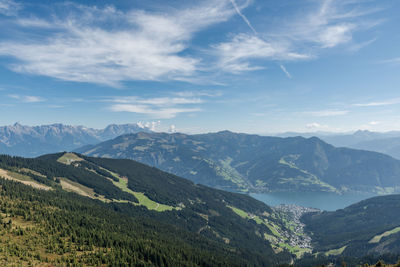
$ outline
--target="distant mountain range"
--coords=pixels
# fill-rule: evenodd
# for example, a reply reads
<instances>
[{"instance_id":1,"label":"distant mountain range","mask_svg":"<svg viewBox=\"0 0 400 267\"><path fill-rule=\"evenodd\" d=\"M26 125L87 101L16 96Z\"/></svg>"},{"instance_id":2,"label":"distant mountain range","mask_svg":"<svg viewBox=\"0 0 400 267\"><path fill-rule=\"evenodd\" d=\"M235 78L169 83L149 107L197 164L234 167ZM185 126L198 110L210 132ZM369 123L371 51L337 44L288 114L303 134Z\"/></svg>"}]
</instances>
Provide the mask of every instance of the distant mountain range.
<instances>
[{"instance_id":1,"label":"distant mountain range","mask_svg":"<svg viewBox=\"0 0 400 267\"><path fill-rule=\"evenodd\" d=\"M113 158L126 158L133 159L202 184L228 190L247 192L292 191L317 191L340 192L355 191L364 192L385 193L398 192L400 188L400 161L386 155L374 152L343 148L337 148L315 137L309 138L298 137L284 138L233 133L228 131L196 135L156 133L141 133L126 135L92 146L87 146L75 151L91 156Z\"/></svg>"},{"instance_id":2,"label":"distant mountain range","mask_svg":"<svg viewBox=\"0 0 400 267\"><path fill-rule=\"evenodd\" d=\"M294 136L310 137L315 136L323 140L328 143L338 147L346 147L374 151L382 153L387 154L400 160L400 131L380 132L373 132L365 130L360 130L353 133L348 133L342 134L325 132L303 133L289 132L276 135L282 137L296 137Z\"/></svg>"},{"instance_id":3,"label":"distant mountain range","mask_svg":"<svg viewBox=\"0 0 400 267\"><path fill-rule=\"evenodd\" d=\"M60 124L45 125L32 127L22 125L18 123L13 125L0 127L0 154L19 155L17 156L33 157L45 154L63 151L70 151L79 147L90 144L95 144L118 136L124 134L140 132L150 132L150 129L138 123L118 125L112 124L103 129L95 129L82 126L72 126Z\"/></svg>"}]
</instances>

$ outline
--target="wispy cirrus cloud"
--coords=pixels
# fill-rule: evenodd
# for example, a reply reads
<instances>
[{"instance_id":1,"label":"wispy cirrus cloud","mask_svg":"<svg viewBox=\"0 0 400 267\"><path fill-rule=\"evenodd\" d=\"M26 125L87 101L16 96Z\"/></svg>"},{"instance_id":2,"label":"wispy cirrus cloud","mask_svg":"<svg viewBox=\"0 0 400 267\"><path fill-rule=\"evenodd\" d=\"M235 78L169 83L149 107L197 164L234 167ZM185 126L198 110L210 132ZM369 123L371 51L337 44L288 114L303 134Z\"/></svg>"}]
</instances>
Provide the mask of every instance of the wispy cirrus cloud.
<instances>
[{"instance_id":1,"label":"wispy cirrus cloud","mask_svg":"<svg viewBox=\"0 0 400 267\"><path fill-rule=\"evenodd\" d=\"M365 16L379 11L379 8L364 8L361 2L358 6L355 1L339 1L325 0L323 1L316 1L317 6L308 11L308 13L301 12L297 18L284 18L280 24L275 27L279 30L274 30L262 32L256 32L247 18L242 15L242 17L252 30L254 34L245 34L241 33L234 35L230 41L220 43L213 46L215 53L219 58L219 62L218 67L228 72L236 73L261 69L264 67L251 62L256 59L262 59L272 61L292 61L310 59L316 58L321 50L332 48L342 45L349 44L349 50L356 51L374 42L375 39L370 40L359 43L355 43L352 35L356 32L368 29L375 26L381 22L378 20L370 20L364 19Z\"/></svg>"},{"instance_id":2,"label":"wispy cirrus cloud","mask_svg":"<svg viewBox=\"0 0 400 267\"><path fill-rule=\"evenodd\" d=\"M16 60L8 66L16 72L47 76L61 80L92 83L118 87L125 81L182 81L197 82L212 73L238 73L263 69L268 61L283 62L318 58L319 51L345 44L353 44L351 49L356 50L372 42L355 44L353 38L354 33L374 26L380 22L363 19L380 9L368 9L352 0L338 1L326 0L313 2L314 7L304 12L279 19L280 23L272 30L263 30L262 24L251 23L251 18L244 15L243 10L252 2L248 0L207 0L194 2L189 6L172 9L162 12L135 9L129 10L119 10L112 6L101 7L80 5L69 2L55 5L62 5L62 12L55 11L50 7L51 13L46 16L33 16L16 17L13 22L24 31L43 29L51 29L16 39L9 38L0 42L0 56L7 56ZM251 33L231 32L225 41L204 44L207 48L192 46L191 42L197 33L215 24L227 21L235 15L239 15L249 28ZM10 0L0 0L0 10L15 10L22 5Z\"/></svg>"},{"instance_id":3,"label":"wispy cirrus cloud","mask_svg":"<svg viewBox=\"0 0 400 267\"><path fill-rule=\"evenodd\" d=\"M201 111L201 109L199 108L176 108L170 107L160 108L156 108L145 105L127 104L115 104L110 107L111 110L117 112L129 112L141 114L150 116L151 117L158 119L170 119L175 117L179 114L184 113L188 113Z\"/></svg>"},{"instance_id":4,"label":"wispy cirrus cloud","mask_svg":"<svg viewBox=\"0 0 400 267\"><path fill-rule=\"evenodd\" d=\"M350 43L353 39L353 33L373 27L382 22L378 20L369 20L364 17L382 10L376 7L372 8L364 7L362 1L357 2L353 1L344 1L324 0L319 2L319 7L312 11L307 15L293 21L284 26L281 32L277 34L285 38L289 38L295 41L304 42L317 45L321 48L332 48L342 44Z\"/></svg>"},{"instance_id":5,"label":"wispy cirrus cloud","mask_svg":"<svg viewBox=\"0 0 400 267\"><path fill-rule=\"evenodd\" d=\"M255 34L257 34L257 32L246 16L241 12L241 8L237 5L235 0L230 0L232 4L235 9L236 12L243 20L253 32Z\"/></svg>"},{"instance_id":6,"label":"wispy cirrus cloud","mask_svg":"<svg viewBox=\"0 0 400 267\"><path fill-rule=\"evenodd\" d=\"M385 63L397 65L400 64L400 57L396 57L398 58L394 58L381 61L381 63Z\"/></svg>"},{"instance_id":7,"label":"wispy cirrus cloud","mask_svg":"<svg viewBox=\"0 0 400 267\"><path fill-rule=\"evenodd\" d=\"M12 16L17 14L18 10L21 8L21 5L12 0L0 0L0 14L8 16Z\"/></svg>"},{"instance_id":8,"label":"wispy cirrus cloud","mask_svg":"<svg viewBox=\"0 0 400 267\"><path fill-rule=\"evenodd\" d=\"M324 125L319 123L313 122L314 123L309 123L305 125L306 129L328 129L329 127L328 125Z\"/></svg>"},{"instance_id":9,"label":"wispy cirrus cloud","mask_svg":"<svg viewBox=\"0 0 400 267\"><path fill-rule=\"evenodd\" d=\"M8 97L21 101L19 102L27 103L31 103L44 102L45 100L44 98L36 96L22 95L18 95L12 94L7 96L10 96Z\"/></svg>"},{"instance_id":10,"label":"wispy cirrus cloud","mask_svg":"<svg viewBox=\"0 0 400 267\"><path fill-rule=\"evenodd\" d=\"M71 4L65 4L66 15L53 15L53 20L33 19L20 19L15 22L28 28L37 27L48 27L51 23L57 29L54 34L37 39L15 40L4 41L0 43L0 55L13 57L18 60L11 67L14 71L54 77L62 80L103 84L113 86L120 86L121 81L142 80L189 80L198 70L201 59L188 55L181 55L188 47L193 34L213 24L225 21L233 15L235 11L229 0L216 1L208 0L196 6L173 11L168 13L158 13L141 10L121 11L111 7L100 8ZM116 27L104 25L124 25Z\"/></svg>"},{"instance_id":11,"label":"wispy cirrus cloud","mask_svg":"<svg viewBox=\"0 0 400 267\"><path fill-rule=\"evenodd\" d=\"M384 101L376 101L363 103L359 103L353 104L353 106L360 107L369 107L386 106L391 105L400 104L400 99L398 98L394 98L396 99L392 99Z\"/></svg>"},{"instance_id":12,"label":"wispy cirrus cloud","mask_svg":"<svg viewBox=\"0 0 400 267\"><path fill-rule=\"evenodd\" d=\"M308 115L316 117L325 117L342 116L347 114L350 112L347 110L319 110L317 111L307 111L303 113L306 115Z\"/></svg>"},{"instance_id":13,"label":"wispy cirrus cloud","mask_svg":"<svg viewBox=\"0 0 400 267\"><path fill-rule=\"evenodd\" d=\"M256 36L244 34L238 34L229 42L222 43L213 46L214 49L213 53L219 57L218 68L228 72L236 73L244 71L248 71L262 69L263 66L252 65L249 60L254 59L281 60L288 60L305 59L309 58L309 55L296 53L292 51L283 43L274 43L268 42Z\"/></svg>"},{"instance_id":14,"label":"wispy cirrus cloud","mask_svg":"<svg viewBox=\"0 0 400 267\"><path fill-rule=\"evenodd\" d=\"M119 112L130 112L145 115L157 119L168 119L173 118L182 113L190 113L202 111L197 105L205 102L201 99L196 97L164 97L148 98L144 98L133 96L126 97L118 97L105 100L107 102L113 103L108 107L110 111Z\"/></svg>"},{"instance_id":15,"label":"wispy cirrus cloud","mask_svg":"<svg viewBox=\"0 0 400 267\"><path fill-rule=\"evenodd\" d=\"M284 65L280 64L280 67L281 69L289 79L292 79L292 76L288 71Z\"/></svg>"}]
</instances>

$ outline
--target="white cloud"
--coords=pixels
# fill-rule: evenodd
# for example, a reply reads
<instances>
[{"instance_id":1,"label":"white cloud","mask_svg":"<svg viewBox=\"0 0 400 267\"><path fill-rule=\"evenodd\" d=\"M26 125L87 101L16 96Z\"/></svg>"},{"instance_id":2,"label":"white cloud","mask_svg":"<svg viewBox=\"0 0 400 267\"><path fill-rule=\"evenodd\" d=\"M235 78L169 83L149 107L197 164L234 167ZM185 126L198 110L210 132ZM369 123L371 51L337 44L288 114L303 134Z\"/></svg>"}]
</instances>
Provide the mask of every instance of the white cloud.
<instances>
[{"instance_id":1,"label":"white cloud","mask_svg":"<svg viewBox=\"0 0 400 267\"><path fill-rule=\"evenodd\" d=\"M160 121L143 122L142 123L141 121L137 123L138 126L144 129L148 129L152 131L157 131L157 130L161 123Z\"/></svg>"},{"instance_id":2,"label":"white cloud","mask_svg":"<svg viewBox=\"0 0 400 267\"><path fill-rule=\"evenodd\" d=\"M396 64L394 65L400 64L400 57L396 57L398 58L394 58L382 61L382 63L383 63Z\"/></svg>"},{"instance_id":3,"label":"white cloud","mask_svg":"<svg viewBox=\"0 0 400 267\"><path fill-rule=\"evenodd\" d=\"M0 14L8 16L12 16L17 14L18 11L21 7L21 5L11 0L0 0Z\"/></svg>"},{"instance_id":4,"label":"white cloud","mask_svg":"<svg viewBox=\"0 0 400 267\"><path fill-rule=\"evenodd\" d=\"M179 92L173 92L172 94L176 95L180 97L185 97L189 98L198 97L218 97L222 95L222 93L218 91L183 91Z\"/></svg>"},{"instance_id":5,"label":"white cloud","mask_svg":"<svg viewBox=\"0 0 400 267\"><path fill-rule=\"evenodd\" d=\"M379 11L379 9L364 9L355 2L349 1L340 1L325 0L316 2L318 6L312 10L299 12L299 19L287 18L282 18L280 24L275 25L274 30L263 32L259 32L255 35L237 34L229 41L220 43L212 46L215 50L215 54L219 59L218 67L228 72L236 73L261 69L264 67L253 65L251 59L261 59L273 61L280 60L288 61L310 59L317 57L320 51L324 49L333 48L345 44L351 44L350 51L355 51L373 42L375 39L358 44L353 41L353 32L364 30L377 25L379 21L367 22L363 17L369 14ZM242 16L246 23L254 30L254 29L246 17Z\"/></svg>"},{"instance_id":6,"label":"white cloud","mask_svg":"<svg viewBox=\"0 0 400 267\"><path fill-rule=\"evenodd\" d=\"M200 107L193 107L193 105L203 103L203 100L199 98L171 97L147 98L147 99L134 96L132 97L120 97L104 100L108 102L114 103L108 107L110 110L116 112L129 112L141 114L146 115L153 118L162 119L168 119L173 118L182 113L189 113L201 111Z\"/></svg>"},{"instance_id":7,"label":"white cloud","mask_svg":"<svg viewBox=\"0 0 400 267\"><path fill-rule=\"evenodd\" d=\"M360 103L353 104L353 106L360 107L367 107L384 106L398 104L400 104L400 99L392 99L390 100L378 102L374 102Z\"/></svg>"},{"instance_id":8,"label":"white cloud","mask_svg":"<svg viewBox=\"0 0 400 267\"><path fill-rule=\"evenodd\" d=\"M0 55L15 57L19 61L10 67L15 71L48 76L63 80L95 83L115 86L119 86L121 81L138 80L187 80L197 72L200 59L189 56L182 55L194 33L212 24L224 21L236 13L228 0L220 1L204 1L201 5L168 13L151 13L137 10L124 12L119 11L112 7L101 9L93 7L79 6L71 4L66 5L66 9L69 14L65 18L58 16L53 21L35 20L18 20L18 24L28 27L46 26L50 22L60 29L53 35L45 36L40 40L25 40L3 41L0 45ZM105 27L101 25L124 25L124 27Z\"/></svg>"},{"instance_id":9,"label":"white cloud","mask_svg":"<svg viewBox=\"0 0 400 267\"><path fill-rule=\"evenodd\" d=\"M230 0L237 13L243 20L253 32L255 34L257 34L257 32L245 15L244 16L242 12L241 11L241 10L236 3L235 0Z\"/></svg>"},{"instance_id":10,"label":"white cloud","mask_svg":"<svg viewBox=\"0 0 400 267\"><path fill-rule=\"evenodd\" d=\"M178 114L183 113L188 113L201 111L201 109L197 108L153 108L145 105L123 104L115 104L110 107L111 110L117 112L129 112L147 115L151 117L157 118L160 119L168 119L176 117Z\"/></svg>"},{"instance_id":11,"label":"white cloud","mask_svg":"<svg viewBox=\"0 0 400 267\"><path fill-rule=\"evenodd\" d=\"M348 111L346 110L320 110L318 111L314 111L304 112L304 114L313 116L318 117L325 117L340 116L348 114Z\"/></svg>"},{"instance_id":12,"label":"white cloud","mask_svg":"<svg viewBox=\"0 0 400 267\"><path fill-rule=\"evenodd\" d=\"M9 97L20 101L24 103L31 103L44 102L45 100L44 98L36 96L21 95L17 95L14 94L10 95L9 96Z\"/></svg>"},{"instance_id":13,"label":"white cloud","mask_svg":"<svg viewBox=\"0 0 400 267\"><path fill-rule=\"evenodd\" d=\"M292 75L289 73L284 65L280 64L280 67L281 69L286 75L289 79L292 79Z\"/></svg>"},{"instance_id":14,"label":"white cloud","mask_svg":"<svg viewBox=\"0 0 400 267\"><path fill-rule=\"evenodd\" d=\"M362 7L362 2L342 1L324 0L317 2L321 4L317 9L287 25L279 34L290 38L296 41L313 43L317 45L321 48L331 48L343 44L348 43L352 41L354 32L375 26L378 22L368 23L364 21L363 17L369 14L379 11L379 8L371 9L366 9Z\"/></svg>"},{"instance_id":15,"label":"white cloud","mask_svg":"<svg viewBox=\"0 0 400 267\"><path fill-rule=\"evenodd\" d=\"M369 125L373 125L372 126L380 124L382 122L376 121L373 121L369 122Z\"/></svg>"},{"instance_id":16,"label":"white cloud","mask_svg":"<svg viewBox=\"0 0 400 267\"><path fill-rule=\"evenodd\" d=\"M264 67L258 66L252 66L249 61L251 59L255 59L260 58L272 60L286 60L305 59L310 57L304 54L300 54L290 51L288 47L283 44L277 43L271 43L263 40L259 37L245 34L238 34L229 42L221 43L217 45L213 46L215 55L219 56L219 61L218 66L219 68L229 72L235 73L260 69Z\"/></svg>"},{"instance_id":17,"label":"white cloud","mask_svg":"<svg viewBox=\"0 0 400 267\"><path fill-rule=\"evenodd\" d=\"M123 103L121 104L128 103L133 103L149 105L164 106L171 106L183 104L198 104L203 103L203 100L199 98L195 98L175 97L167 97L149 98L145 99L136 97L137 96L132 96L134 97L119 97L109 100L106 102Z\"/></svg>"},{"instance_id":18,"label":"white cloud","mask_svg":"<svg viewBox=\"0 0 400 267\"><path fill-rule=\"evenodd\" d=\"M314 122L312 123L310 123L306 124L306 128L309 129L326 129L329 127L326 125L322 125L318 123Z\"/></svg>"},{"instance_id":19,"label":"white cloud","mask_svg":"<svg viewBox=\"0 0 400 267\"><path fill-rule=\"evenodd\" d=\"M194 6L177 9L170 8L167 12L150 12L142 10L134 10L122 11L110 6L102 8L92 7L70 3L64 4L63 14L52 13L45 19L29 16L15 19L14 23L28 31L35 28L54 28L39 38L7 40L0 42L0 55L13 57L16 61L8 67L17 72L30 73L70 81L95 83L117 87L124 81L141 80L160 81L171 80L200 82L202 72L206 74L218 70L233 73L263 69L265 65L252 62L258 59L273 61L291 61L315 58L319 53L318 49L332 48L342 44L353 44L351 49L356 50L370 43L354 44L353 33L374 26L378 22L366 22L362 17L377 11L377 9L365 10L354 1L334 1L330 0L316 1L318 8L299 12L299 19L283 17L273 31L256 31L250 21L241 11L249 5L250 0L206 0L201 2L196 1ZM191 46L191 41L196 33L211 25L227 20L236 14L240 16L254 34L232 33L227 41L207 46L212 49L206 55L200 53L205 50ZM11 0L0 0L0 13L10 10L16 10L21 7ZM210 53L217 58L215 62L206 61ZM197 53L185 53L192 47ZM260 28L264 25L256 24Z\"/></svg>"},{"instance_id":20,"label":"white cloud","mask_svg":"<svg viewBox=\"0 0 400 267\"><path fill-rule=\"evenodd\" d=\"M168 132L171 133L175 133L176 131L176 126L174 125L170 125Z\"/></svg>"}]
</instances>

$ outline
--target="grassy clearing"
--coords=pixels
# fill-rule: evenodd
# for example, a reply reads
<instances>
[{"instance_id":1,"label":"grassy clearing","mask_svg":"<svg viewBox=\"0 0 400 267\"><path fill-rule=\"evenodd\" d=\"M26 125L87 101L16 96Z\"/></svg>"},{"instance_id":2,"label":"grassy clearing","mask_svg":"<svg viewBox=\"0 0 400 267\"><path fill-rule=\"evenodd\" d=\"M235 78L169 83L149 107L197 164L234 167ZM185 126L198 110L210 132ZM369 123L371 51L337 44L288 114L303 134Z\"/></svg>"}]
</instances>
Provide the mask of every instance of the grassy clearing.
<instances>
[{"instance_id":1,"label":"grassy clearing","mask_svg":"<svg viewBox=\"0 0 400 267\"><path fill-rule=\"evenodd\" d=\"M263 224L268 227L274 236L279 239L286 239L276 230L280 228L272 222L265 219L260 218L259 216L247 213L247 212L232 206L227 206L230 208L238 215L243 218L251 220L253 220L258 224Z\"/></svg>"},{"instance_id":2,"label":"grassy clearing","mask_svg":"<svg viewBox=\"0 0 400 267\"><path fill-rule=\"evenodd\" d=\"M85 186L76 182L74 182L66 178L61 177L60 180L60 184L63 190L76 193L80 195L85 196L91 198L100 200L104 202L108 202L111 200L106 199L104 196L96 194L93 189Z\"/></svg>"},{"instance_id":3,"label":"grassy clearing","mask_svg":"<svg viewBox=\"0 0 400 267\"><path fill-rule=\"evenodd\" d=\"M71 153L65 153L64 155L57 159L59 160L56 160L60 163L64 164L69 165L74 162L77 161L82 161L84 160L76 155L77 154Z\"/></svg>"},{"instance_id":4,"label":"grassy clearing","mask_svg":"<svg viewBox=\"0 0 400 267\"><path fill-rule=\"evenodd\" d=\"M17 172L10 171L2 169L0 169L0 177L4 178L5 179L16 181L22 183L26 185L28 185L37 189L45 190L49 190L52 188L51 187L44 185L38 182L33 180L33 179L26 175L21 174Z\"/></svg>"},{"instance_id":5,"label":"grassy clearing","mask_svg":"<svg viewBox=\"0 0 400 267\"><path fill-rule=\"evenodd\" d=\"M347 245L340 248L336 249L334 249L330 250L324 253L326 257L327 256L337 256L342 254L345 249L346 249Z\"/></svg>"},{"instance_id":6,"label":"grassy clearing","mask_svg":"<svg viewBox=\"0 0 400 267\"><path fill-rule=\"evenodd\" d=\"M280 164L288 166L291 168L295 169L305 174L305 177L288 178L284 178L280 179L282 184L283 183L291 183L296 184L300 183L305 186L310 184L319 186L325 191L338 193L338 190L334 187L329 184L322 181L315 175L305 170L301 169L294 164L293 162L287 161L285 157L282 157L279 161ZM297 155L290 155L286 157L297 159Z\"/></svg>"},{"instance_id":7,"label":"grassy clearing","mask_svg":"<svg viewBox=\"0 0 400 267\"><path fill-rule=\"evenodd\" d=\"M44 178L46 178L46 176L36 171L26 168L21 168L22 173L23 172L28 173Z\"/></svg>"},{"instance_id":8,"label":"grassy clearing","mask_svg":"<svg viewBox=\"0 0 400 267\"><path fill-rule=\"evenodd\" d=\"M284 243L279 243L279 247L280 247L287 250L291 253L295 255L296 255L297 258L301 258L305 253L310 253L311 251L311 249L305 248L301 248L297 246L292 246L288 244Z\"/></svg>"},{"instance_id":9,"label":"grassy clearing","mask_svg":"<svg viewBox=\"0 0 400 267\"><path fill-rule=\"evenodd\" d=\"M372 238L369 242L370 243L379 243L382 238L396 233L400 232L400 227L397 227L389 231L387 231L385 232L380 235L377 235Z\"/></svg>"},{"instance_id":10,"label":"grassy clearing","mask_svg":"<svg viewBox=\"0 0 400 267\"><path fill-rule=\"evenodd\" d=\"M136 192L128 188L128 180L126 177L122 177L118 174L108 170L104 168L101 168L104 170L108 172L113 176L118 179L118 182L111 179L109 180L113 182L113 184L119 188L123 191L133 195L138 199L139 203L139 205L143 205L144 206L148 209L162 212L163 211L168 211L176 209L181 209L175 207L158 203L148 198L145 194L140 192ZM134 203L132 204L136 204L138 203Z\"/></svg>"}]
</instances>

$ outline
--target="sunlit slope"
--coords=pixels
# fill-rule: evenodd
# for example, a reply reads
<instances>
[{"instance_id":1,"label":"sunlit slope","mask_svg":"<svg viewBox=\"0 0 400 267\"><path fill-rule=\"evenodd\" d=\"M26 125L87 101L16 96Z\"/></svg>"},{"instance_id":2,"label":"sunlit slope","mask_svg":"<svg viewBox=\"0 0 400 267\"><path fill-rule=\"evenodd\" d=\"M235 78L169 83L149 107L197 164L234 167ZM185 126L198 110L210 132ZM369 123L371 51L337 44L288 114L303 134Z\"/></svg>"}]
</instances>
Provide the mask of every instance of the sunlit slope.
<instances>
[{"instance_id":1,"label":"sunlit slope","mask_svg":"<svg viewBox=\"0 0 400 267\"><path fill-rule=\"evenodd\" d=\"M205 185L231 190L248 192L291 191L316 191L339 192L356 191L382 193L398 192L400 188L400 161L379 153L343 148L336 148L314 137L307 139L301 137L283 138L241 134L225 131L217 133L194 135L157 133L141 133L121 136L112 140L78 150L86 155L110 158L129 158L159 168L163 170Z\"/></svg>"},{"instance_id":2,"label":"sunlit slope","mask_svg":"<svg viewBox=\"0 0 400 267\"><path fill-rule=\"evenodd\" d=\"M14 177L12 181L3 175L1 180L13 184L25 193L24 188L33 196L38 194L49 201L46 208L64 211L58 206L72 198L75 204L65 204L73 210L67 216L78 216L72 212L84 211L86 203L90 203L101 210L105 209L133 220L143 221L145 230L153 231L152 239L158 240L157 235L170 230L176 243L183 246L176 251L197 250L206 255L203 262L211 263L212 258L232 263L258 265L288 262L300 255L298 250L293 250L287 238L278 239L283 235L295 234L291 228L281 219L281 215L266 205L245 195L226 192L198 185L192 182L131 160L120 160L88 157L70 153L61 153L43 156L37 159L29 159L0 156L0 167L5 173ZM70 253L60 249L63 259L54 256L54 260L63 261L70 256L77 257L81 248L85 253L94 253L93 258L99 259L96 253L109 251L109 247L102 243L93 243L93 246L85 247L73 244L67 246L74 247ZM88 227L89 236L97 235L97 228L85 223L82 227ZM50 237L67 242L69 234L65 233L64 239L52 232L47 233ZM41 260L46 257L52 257L54 250L48 255L40 250L29 253L40 253ZM32 221L40 229L45 229L40 219ZM11 217L17 220L24 219L28 224L32 222L17 216L13 213ZM44 188L31 185L22 185L27 180ZM117 232L123 233L126 229L121 226ZM160 253L169 254L160 246ZM172 248L177 247L167 242L166 246ZM196 239L203 240L207 243L197 243ZM175 237L174 231L183 233ZM248 215L237 214L238 210ZM10 200L3 200L6 206ZM125 243L119 248L124 249ZM53 209L53 202L57 203ZM276 238L271 241L271 236Z\"/></svg>"},{"instance_id":3,"label":"sunlit slope","mask_svg":"<svg viewBox=\"0 0 400 267\"><path fill-rule=\"evenodd\" d=\"M306 225L306 230L312 238L315 252L322 252L328 255L343 255L347 256L358 257L369 254L400 253L400 195L390 195L379 197L371 198L337 211L333 212L325 212L312 215L308 214L303 217L303 221Z\"/></svg>"}]
</instances>

